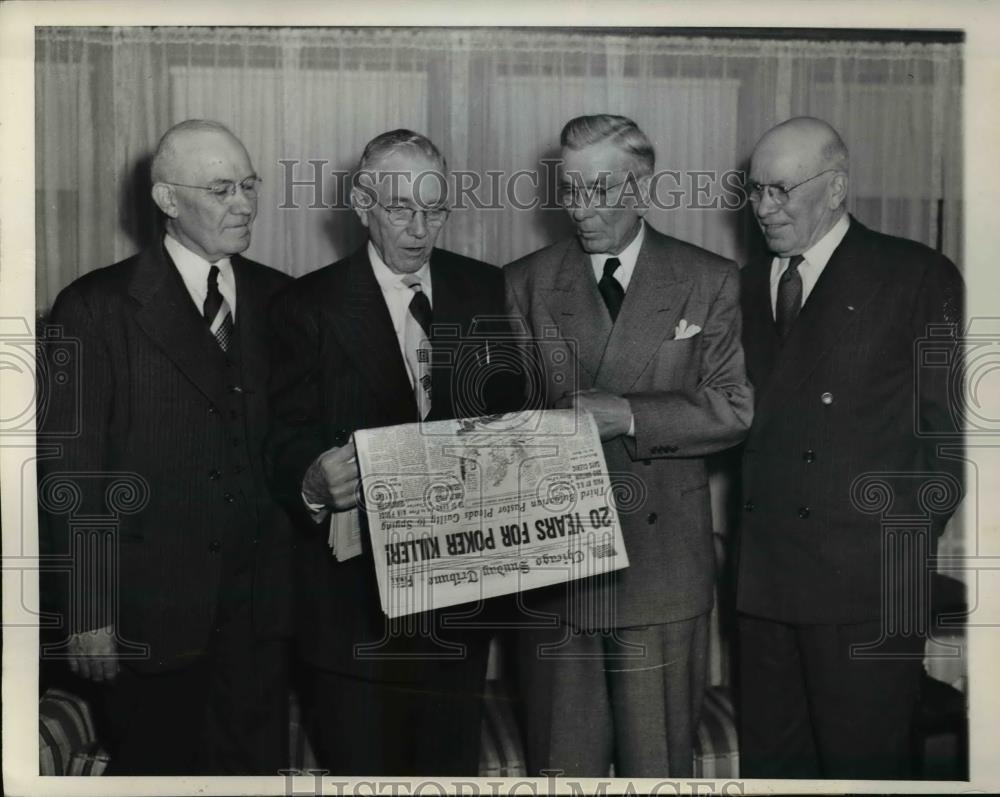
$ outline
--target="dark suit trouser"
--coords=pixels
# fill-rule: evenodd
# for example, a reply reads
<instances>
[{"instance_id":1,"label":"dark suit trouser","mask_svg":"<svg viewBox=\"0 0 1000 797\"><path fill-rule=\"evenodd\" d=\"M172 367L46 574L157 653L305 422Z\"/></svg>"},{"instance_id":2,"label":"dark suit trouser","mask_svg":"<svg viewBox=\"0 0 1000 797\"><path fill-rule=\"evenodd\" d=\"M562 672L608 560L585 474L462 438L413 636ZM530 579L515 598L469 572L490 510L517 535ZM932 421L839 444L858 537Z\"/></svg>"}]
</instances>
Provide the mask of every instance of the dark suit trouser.
<instances>
[{"instance_id":1,"label":"dark suit trouser","mask_svg":"<svg viewBox=\"0 0 1000 797\"><path fill-rule=\"evenodd\" d=\"M793 625L742 615L740 621L740 775L749 778L840 778L903 779L911 777L911 729L923 668L924 639L916 636L890 640L878 648L883 658L866 658L850 652L852 646L875 642L881 638L881 621L839 625Z\"/></svg>"},{"instance_id":2,"label":"dark suit trouser","mask_svg":"<svg viewBox=\"0 0 1000 797\"><path fill-rule=\"evenodd\" d=\"M186 667L161 673L140 673L123 663L115 683L106 690L106 710L112 738L109 774L122 775L229 775L248 774L275 775L288 765L289 747L288 642L283 639L254 640L248 604L243 604L219 616L208 653Z\"/></svg>"},{"instance_id":3,"label":"dark suit trouser","mask_svg":"<svg viewBox=\"0 0 1000 797\"><path fill-rule=\"evenodd\" d=\"M677 622L633 628L620 628L612 632L578 632L564 626L552 631L520 631L518 637L518 663L528 775L539 775L542 770L559 770L568 777L606 777L613 761L617 777L681 777L693 775L693 746L702 707L706 678L708 642L708 614Z\"/></svg>"},{"instance_id":4,"label":"dark suit trouser","mask_svg":"<svg viewBox=\"0 0 1000 797\"><path fill-rule=\"evenodd\" d=\"M483 703L489 639L477 635L466 647L465 659L420 664L427 670L427 678L412 682L377 681L317 668L312 669L313 718L313 739L318 765L334 775L361 776L474 776L478 774Z\"/></svg>"}]
</instances>

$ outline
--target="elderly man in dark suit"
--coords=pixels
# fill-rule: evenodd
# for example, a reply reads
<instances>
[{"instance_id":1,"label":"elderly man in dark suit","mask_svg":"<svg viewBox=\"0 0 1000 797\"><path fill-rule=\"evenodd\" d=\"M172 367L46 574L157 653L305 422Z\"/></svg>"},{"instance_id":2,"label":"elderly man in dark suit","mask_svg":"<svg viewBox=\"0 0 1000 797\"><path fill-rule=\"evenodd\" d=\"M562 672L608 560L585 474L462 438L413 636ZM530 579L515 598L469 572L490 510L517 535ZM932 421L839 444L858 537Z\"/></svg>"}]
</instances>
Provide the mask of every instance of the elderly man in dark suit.
<instances>
[{"instance_id":1,"label":"elderly man in dark suit","mask_svg":"<svg viewBox=\"0 0 1000 797\"><path fill-rule=\"evenodd\" d=\"M948 368L961 315L963 285L951 261L920 244L871 231L845 211L849 180L848 152L838 133L823 120L795 117L766 132L753 152L748 185L750 202L771 253L747 265L742 274L744 345L758 406L744 454L744 506L738 574L738 607L741 612L741 774L750 777L904 778L909 776L910 728L921 678L929 580L936 542L961 494L961 440L949 395ZM921 371L917 366L920 339L932 337L943 363Z\"/></svg>"},{"instance_id":2,"label":"elderly man in dark suit","mask_svg":"<svg viewBox=\"0 0 1000 797\"><path fill-rule=\"evenodd\" d=\"M52 552L74 558L76 581L60 580L59 605L70 631L70 667L80 675L105 683L111 731L112 771L119 774L275 774L287 761L287 707L286 650L290 603L290 532L285 515L271 499L262 472L262 445L268 421L266 387L270 365L266 305L289 277L239 255L249 246L260 184L244 145L219 123L188 119L163 134L152 163L152 195L165 221L165 233L152 247L117 264L84 275L59 294L50 321L80 347L76 380L53 390L42 430L78 428L79 434L62 442L60 454L41 463L40 495ZM102 528L82 540L79 520L112 515L117 479L134 489L133 503L110 530L110 549ZM67 484L77 503L70 511L55 498ZM109 582L114 594L101 592Z\"/></svg>"},{"instance_id":3,"label":"elderly man in dark suit","mask_svg":"<svg viewBox=\"0 0 1000 797\"><path fill-rule=\"evenodd\" d=\"M562 129L561 200L576 227L576 234L507 266L508 307L538 340L545 368L543 406L570 407L595 415L616 495L630 567L613 573L523 595L539 626L520 633L528 765L533 775L547 768L578 776L606 776L611 762L620 776L681 776L693 774L693 749L706 675L708 613L712 607L715 565L705 456L741 442L752 418L752 394L744 373L736 265L705 250L661 234L643 220L654 164L653 146L634 122L621 116L602 115L574 118Z\"/></svg>"},{"instance_id":4,"label":"elderly man in dark suit","mask_svg":"<svg viewBox=\"0 0 1000 797\"><path fill-rule=\"evenodd\" d=\"M289 505L305 516L296 554L296 643L311 676L316 724L316 754L320 765L338 775L477 775L481 716L489 635L470 626L480 622L464 605L447 625L448 611L431 612L389 621L381 608L366 520L355 504L359 476L351 434L357 430L476 415L504 407L505 378L489 378L483 322L503 316L503 277L498 268L434 247L448 215L445 159L430 140L410 130L395 130L377 136L364 148L352 202L369 235L367 243L345 259L300 278L274 305L273 327L278 343L273 395L274 428L269 447L275 485ZM335 557L328 544L327 526L359 525L364 549L354 558Z\"/></svg>"}]
</instances>

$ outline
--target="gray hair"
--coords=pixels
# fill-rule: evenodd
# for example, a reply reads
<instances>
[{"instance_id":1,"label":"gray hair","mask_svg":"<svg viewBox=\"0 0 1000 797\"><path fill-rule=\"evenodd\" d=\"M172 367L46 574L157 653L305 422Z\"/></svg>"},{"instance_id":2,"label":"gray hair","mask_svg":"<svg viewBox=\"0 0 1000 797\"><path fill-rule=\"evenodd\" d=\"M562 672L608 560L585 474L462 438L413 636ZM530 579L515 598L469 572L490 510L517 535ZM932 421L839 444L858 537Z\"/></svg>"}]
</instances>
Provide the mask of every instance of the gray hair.
<instances>
[{"instance_id":1,"label":"gray hair","mask_svg":"<svg viewBox=\"0 0 1000 797\"><path fill-rule=\"evenodd\" d=\"M633 120L623 116L606 114L579 116L565 123L560 136L560 143L563 148L577 150L605 141L611 141L623 152L631 157L635 162L640 176L652 174L655 166L655 150L649 139Z\"/></svg>"},{"instance_id":2,"label":"gray hair","mask_svg":"<svg viewBox=\"0 0 1000 797\"><path fill-rule=\"evenodd\" d=\"M364 150L358 165L358 173L371 173L379 162L391 153L406 149L414 150L439 164L442 172L447 171L447 164L445 158L435 145L425 136L408 129L397 129L380 134L369 141Z\"/></svg>"}]
</instances>

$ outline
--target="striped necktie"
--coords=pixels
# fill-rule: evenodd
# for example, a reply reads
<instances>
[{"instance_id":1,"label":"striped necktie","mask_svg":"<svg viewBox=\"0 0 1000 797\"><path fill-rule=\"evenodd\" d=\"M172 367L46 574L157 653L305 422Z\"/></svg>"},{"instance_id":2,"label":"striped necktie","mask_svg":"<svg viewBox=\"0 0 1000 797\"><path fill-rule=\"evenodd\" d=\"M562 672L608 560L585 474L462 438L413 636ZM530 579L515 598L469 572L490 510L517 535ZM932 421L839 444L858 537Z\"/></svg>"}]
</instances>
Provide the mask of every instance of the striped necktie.
<instances>
[{"instance_id":1,"label":"striped necktie","mask_svg":"<svg viewBox=\"0 0 1000 797\"><path fill-rule=\"evenodd\" d=\"M203 308L203 313L205 320L223 351L228 351L232 339L233 327L232 315L228 304L219 289L218 282L220 270L217 265L212 265L209 272L207 286L207 293Z\"/></svg>"},{"instance_id":2,"label":"striped necktie","mask_svg":"<svg viewBox=\"0 0 1000 797\"><path fill-rule=\"evenodd\" d=\"M404 328L404 355L414 387L414 391L420 421L428 417L431 407L431 390L430 357L431 349L430 336L432 320L432 311L429 300L423 291L420 279L412 274L403 276L403 284L413 292L406 317Z\"/></svg>"}]
</instances>

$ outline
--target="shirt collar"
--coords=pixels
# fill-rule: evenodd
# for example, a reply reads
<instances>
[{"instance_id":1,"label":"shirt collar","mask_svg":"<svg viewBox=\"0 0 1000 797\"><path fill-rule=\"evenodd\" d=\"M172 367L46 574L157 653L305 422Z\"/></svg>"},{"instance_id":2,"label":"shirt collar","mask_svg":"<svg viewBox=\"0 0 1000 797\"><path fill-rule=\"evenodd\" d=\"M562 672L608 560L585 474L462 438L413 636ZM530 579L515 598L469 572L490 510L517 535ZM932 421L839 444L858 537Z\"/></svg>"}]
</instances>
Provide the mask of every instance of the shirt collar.
<instances>
[{"instance_id":1,"label":"shirt collar","mask_svg":"<svg viewBox=\"0 0 1000 797\"><path fill-rule=\"evenodd\" d=\"M212 264L186 247L167 232L164 237L164 246L179 273L190 295L200 312L207 295L207 281ZM235 322L236 304L235 280L230 257L226 256L215 262L219 269L219 290L229 305L232 316Z\"/></svg>"},{"instance_id":2,"label":"shirt collar","mask_svg":"<svg viewBox=\"0 0 1000 797\"><path fill-rule=\"evenodd\" d=\"M376 279L383 293L393 289L400 289L411 290L402 281L404 275L398 274L393 271L385 264L373 242L369 240L367 246L367 253ZM430 287L431 283L429 261L423 264L413 275L419 278L422 284L422 289L430 301Z\"/></svg>"},{"instance_id":3,"label":"shirt collar","mask_svg":"<svg viewBox=\"0 0 1000 797\"><path fill-rule=\"evenodd\" d=\"M204 275L203 281L207 283L208 274L212 263L189 249L168 233L166 233L164 239L165 248L176 266L180 270L199 275ZM232 275L232 269L230 257L226 256L215 262L222 274Z\"/></svg>"},{"instance_id":4,"label":"shirt collar","mask_svg":"<svg viewBox=\"0 0 1000 797\"><path fill-rule=\"evenodd\" d=\"M825 235L811 247L802 253L804 260L812 266L820 270L824 268L832 255L843 239L849 228L849 215L845 212Z\"/></svg>"},{"instance_id":5,"label":"shirt collar","mask_svg":"<svg viewBox=\"0 0 1000 797\"><path fill-rule=\"evenodd\" d=\"M640 219L639 229L631 242L616 256L609 253L590 253L590 260L598 281L603 274L604 264L611 257L617 257L621 264L615 274L621 283L624 275L630 276L634 269L644 239L645 225L644 219Z\"/></svg>"}]
</instances>

